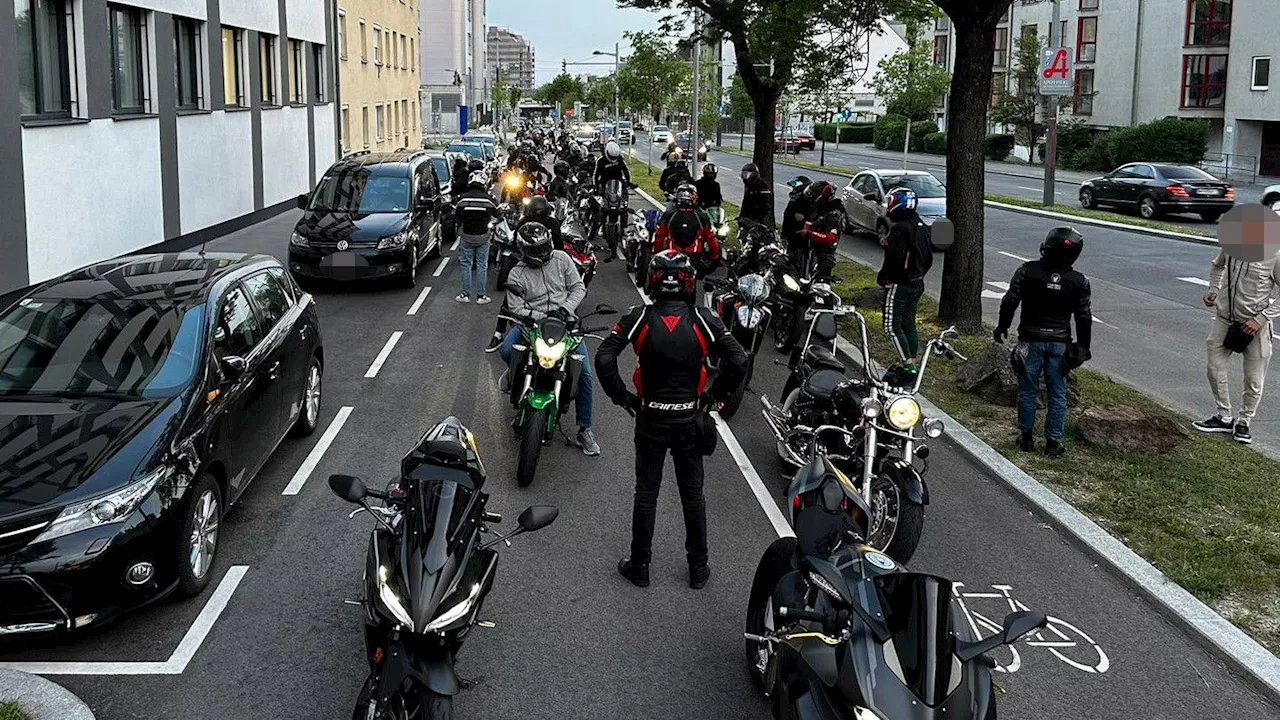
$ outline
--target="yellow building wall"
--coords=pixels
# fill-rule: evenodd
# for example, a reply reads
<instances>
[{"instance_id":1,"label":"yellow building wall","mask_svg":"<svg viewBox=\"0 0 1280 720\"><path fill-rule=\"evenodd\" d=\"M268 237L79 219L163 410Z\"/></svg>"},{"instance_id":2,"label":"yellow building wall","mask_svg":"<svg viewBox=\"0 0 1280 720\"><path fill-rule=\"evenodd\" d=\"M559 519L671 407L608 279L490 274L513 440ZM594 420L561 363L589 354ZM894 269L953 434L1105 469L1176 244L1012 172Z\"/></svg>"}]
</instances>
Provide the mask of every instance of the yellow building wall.
<instances>
[{"instance_id":1,"label":"yellow building wall","mask_svg":"<svg viewBox=\"0 0 1280 720\"><path fill-rule=\"evenodd\" d=\"M418 0L340 0L338 20L338 58L341 111L339 131L344 153L362 150L389 151L401 148L419 148L421 144L419 101L419 61Z\"/></svg>"}]
</instances>

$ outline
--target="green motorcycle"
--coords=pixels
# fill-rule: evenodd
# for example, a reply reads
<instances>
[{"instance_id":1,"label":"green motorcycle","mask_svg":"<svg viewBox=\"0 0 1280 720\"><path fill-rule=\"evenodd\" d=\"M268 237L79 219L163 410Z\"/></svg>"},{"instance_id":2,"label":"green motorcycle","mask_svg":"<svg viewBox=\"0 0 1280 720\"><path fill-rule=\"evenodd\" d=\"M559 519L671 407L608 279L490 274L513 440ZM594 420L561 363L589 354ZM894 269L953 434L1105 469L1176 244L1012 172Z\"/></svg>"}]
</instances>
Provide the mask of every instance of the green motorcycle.
<instances>
[{"instance_id":1,"label":"green motorcycle","mask_svg":"<svg viewBox=\"0 0 1280 720\"><path fill-rule=\"evenodd\" d=\"M516 410L513 426L520 443L517 470L517 484L524 488L533 482L543 446L548 445L559 427L561 420L577 396L580 373L580 359L573 354L588 336L600 338L592 333L608 330L607 326L584 328L581 321L591 317L617 314L617 309L601 304L593 312L581 317L549 315L540 320L503 313L502 317L519 326L522 335L513 348L510 383L511 400Z\"/></svg>"}]
</instances>

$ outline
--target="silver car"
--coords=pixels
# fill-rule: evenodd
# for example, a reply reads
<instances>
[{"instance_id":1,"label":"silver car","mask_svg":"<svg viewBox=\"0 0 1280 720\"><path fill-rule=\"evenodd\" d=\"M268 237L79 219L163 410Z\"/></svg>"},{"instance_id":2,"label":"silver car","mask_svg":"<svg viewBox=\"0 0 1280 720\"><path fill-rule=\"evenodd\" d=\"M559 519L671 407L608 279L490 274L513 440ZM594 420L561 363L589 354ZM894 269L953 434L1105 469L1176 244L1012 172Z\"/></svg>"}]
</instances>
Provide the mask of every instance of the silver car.
<instances>
[{"instance_id":1,"label":"silver car","mask_svg":"<svg viewBox=\"0 0 1280 720\"><path fill-rule=\"evenodd\" d=\"M1264 191L1262 203L1278 213L1280 213L1280 184L1267 187Z\"/></svg>"},{"instance_id":2,"label":"silver car","mask_svg":"<svg viewBox=\"0 0 1280 720\"><path fill-rule=\"evenodd\" d=\"M944 185L928 172L911 170L866 170L853 177L844 189L842 198L846 213L851 223L850 231L860 230L876 234L883 245L890 225L884 203L885 193L896 187L903 186L915 191L918 198L917 212L928 229L936 219L946 216L946 190Z\"/></svg>"}]
</instances>

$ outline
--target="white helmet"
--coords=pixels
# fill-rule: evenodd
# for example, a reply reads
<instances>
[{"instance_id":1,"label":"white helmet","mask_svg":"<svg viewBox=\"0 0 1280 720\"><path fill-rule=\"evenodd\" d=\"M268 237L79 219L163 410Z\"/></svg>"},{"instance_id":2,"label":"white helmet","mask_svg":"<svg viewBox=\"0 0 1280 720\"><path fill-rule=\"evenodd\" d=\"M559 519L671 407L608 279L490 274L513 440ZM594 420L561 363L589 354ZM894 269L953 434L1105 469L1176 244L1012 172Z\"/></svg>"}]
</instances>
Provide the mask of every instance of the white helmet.
<instances>
[{"instance_id":1,"label":"white helmet","mask_svg":"<svg viewBox=\"0 0 1280 720\"><path fill-rule=\"evenodd\" d=\"M484 171L472 171L469 176L469 185L477 185L481 187L487 186L489 182L489 175Z\"/></svg>"},{"instance_id":2,"label":"white helmet","mask_svg":"<svg viewBox=\"0 0 1280 720\"><path fill-rule=\"evenodd\" d=\"M609 140L604 149L604 155L607 159L616 161L622 157L622 150L616 141L612 140Z\"/></svg>"}]
</instances>

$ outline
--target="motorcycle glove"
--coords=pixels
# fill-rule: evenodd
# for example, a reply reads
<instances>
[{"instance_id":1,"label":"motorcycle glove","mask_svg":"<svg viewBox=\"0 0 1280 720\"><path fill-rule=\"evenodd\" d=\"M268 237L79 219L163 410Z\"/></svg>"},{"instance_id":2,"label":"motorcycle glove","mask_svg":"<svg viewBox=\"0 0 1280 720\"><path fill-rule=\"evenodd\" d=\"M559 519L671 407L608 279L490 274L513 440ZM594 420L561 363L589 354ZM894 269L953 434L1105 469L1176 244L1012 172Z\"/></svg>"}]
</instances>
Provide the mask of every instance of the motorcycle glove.
<instances>
[{"instance_id":1,"label":"motorcycle glove","mask_svg":"<svg viewBox=\"0 0 1280 720\"><path fill-rule=\"evenodd\" d=\"M1007 336L1007 329L1000 328L996 328L993 332L993 341L999 344L1003 344Z\"/></svg>"}]
</instances>

